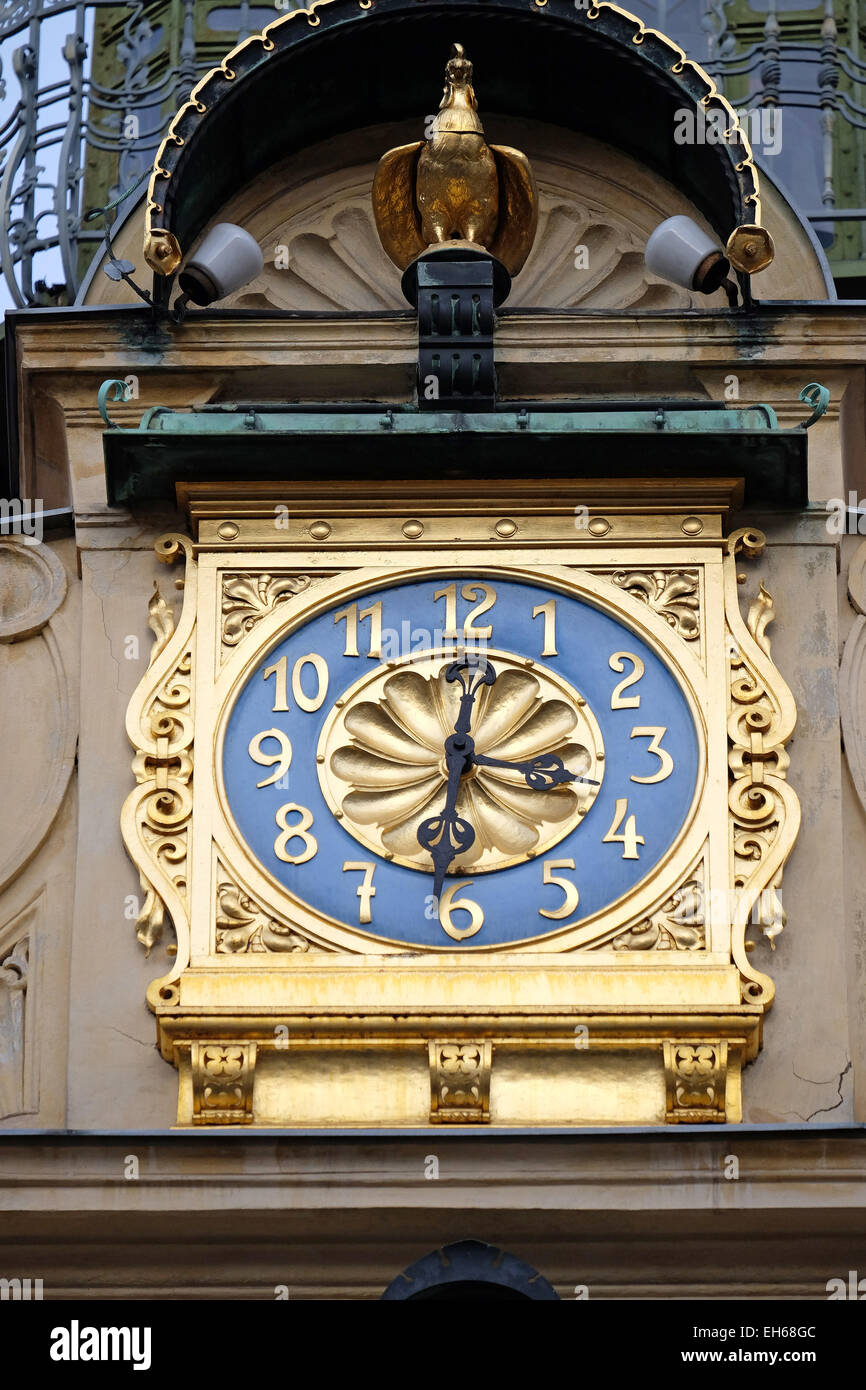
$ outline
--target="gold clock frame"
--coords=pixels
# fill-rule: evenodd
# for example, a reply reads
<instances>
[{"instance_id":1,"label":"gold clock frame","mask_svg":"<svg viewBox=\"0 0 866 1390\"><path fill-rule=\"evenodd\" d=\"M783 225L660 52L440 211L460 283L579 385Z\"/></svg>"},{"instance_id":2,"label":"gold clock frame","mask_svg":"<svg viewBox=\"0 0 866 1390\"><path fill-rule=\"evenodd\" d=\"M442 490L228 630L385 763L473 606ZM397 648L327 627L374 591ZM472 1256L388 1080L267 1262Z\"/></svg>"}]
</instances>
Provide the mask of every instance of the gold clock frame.
<instances>
[{"instance_id":1,"label":"gold clock frame","mask_svg":"<svg viewBox=\"0 0 866 1390\"><path fill-rule=\"evenodd\" d=\"M569 481L450 483L447 502L428 482L295 484L287 504L272 484L190 484L179 489L194 538L171 534L156 543L160 560L185 557L184 603L178 623L156 587L149 608L155 639L149 668L130 703L127 721L137 783L122 809L124 842L139 871L145 900L136 929L148 951L160 939L167 916L177 937L173 965L147 991L163 1056L180 1069L178 1124L252 1124L265 1127L410 1127L444 1123L495 1126L737 1122L741 1117L741 1069L758 1051L774 984L752 961L754 928L772 944L785 922L776 890L799 825L799 806L786 778L795 702L770 658L771 599L762 585L745 619L739 609L737 556L761 554L763 536L743 529L725 539L724 520L742 494L739 480ZM593 918L506 946L411 949L325 917L288 896L244 845L226 805L221 780L221 741L228 712L247 672L289 629L373 586L459 571L539 580L589 598L638 633L673 670L701 731L702 759L692 811L667 855L622 899Z\"/></svg>"}]
</instances>

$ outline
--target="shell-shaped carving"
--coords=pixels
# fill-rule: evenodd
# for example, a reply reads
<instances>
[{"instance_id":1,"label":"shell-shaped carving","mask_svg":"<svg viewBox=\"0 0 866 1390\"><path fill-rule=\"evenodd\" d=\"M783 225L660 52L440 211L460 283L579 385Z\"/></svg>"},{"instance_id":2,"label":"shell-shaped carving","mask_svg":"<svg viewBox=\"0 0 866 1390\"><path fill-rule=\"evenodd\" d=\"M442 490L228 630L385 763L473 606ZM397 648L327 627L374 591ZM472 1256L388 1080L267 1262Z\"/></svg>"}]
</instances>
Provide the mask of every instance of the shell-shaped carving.
<instances>
[{"instance_id":1,"label":"shell-shaped carving","mask_svg":"<svg viewBox=\"0 0 866 1390\"><path fill-rule=\"evenodd\" d=\"M340 736L329 739L322 788L338 808L346 829L378 852L402 864L430 872L430 856L417 842L419 824L443 808L446 790L445 740L453 733L460 705L461 687L445 679L446 664L438 663L429 675L409 666L386 677L375 698L350 699L340 721ZM500 669L497 680L477 693L471 728L477 753L511 762L527 760L543 754L556 754L573 773L600 779L596 758L601 748L601 736L581 697L563 698L547 677L513 667ZM489 870L534 855L569 832L588 810L598 788L582 784L563 784L545 791L531 790L517 770L476 766L462 778L456 812L476 829L475 842L453 869Z\"/></svg>"}]
</instances>

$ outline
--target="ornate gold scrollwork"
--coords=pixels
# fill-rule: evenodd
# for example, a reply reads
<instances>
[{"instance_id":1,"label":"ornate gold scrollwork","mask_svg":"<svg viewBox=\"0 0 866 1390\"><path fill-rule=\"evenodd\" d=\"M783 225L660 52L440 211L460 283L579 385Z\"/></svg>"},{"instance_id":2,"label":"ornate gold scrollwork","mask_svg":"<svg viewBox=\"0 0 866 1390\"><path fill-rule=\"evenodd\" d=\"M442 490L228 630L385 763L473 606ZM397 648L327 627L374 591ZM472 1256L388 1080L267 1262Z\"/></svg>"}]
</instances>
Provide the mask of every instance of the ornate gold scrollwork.
<instances>
[{"instance_id":1,"label":"ornate gold scrollwork","mask_svg":"<svg viewBox=\"0 0 866 1390\"><path fill-rule=\"evenodd\" d=\"M222 863L218 861L218 880L216 890L216 952L234 954L276 952L305 952L324 949L265 910L235 882L232 876Z\"/></svg>"},{"instance_id":2,"label":"ornate gold scrollwork","mask_svg":"<svg viewBox=\"0 0 866 1390\"><path fill-rule=\"evenodd\" d=\"M235 648L259 621L280 605L309 587L313 581L309 575L275 575L263 572L236 572L223 576L221 606L223 648Z\"/></svg>"},{"instance_id":3,"label":"ornate gold scrollwork","mask_svg":"<svg viewBox=\"0 0 866 1390\"><path fill-rule=\"evenodd\" d=\"M605 571L610 580L659 615L685 641L697 641L701 635L701 614L700 577L696 569L654 569L650 570L625 570Z\"/></svg>"},{"instance_id":4,"label":"ornate gold scrollwork","mask_svg":"<svg viewBox=\"0 0 866 1390\"><path fill-rule=\"evenodd\" d=\"M488 1040L477 1042L452 1042L430 1041L429 1056L431 1091L430 1123L462 1123L476 1124L490 1122L489 1099L492 1058L492 1043Z\"/></svg>"},{"instance_id":5,"label":"ornate gold scrollwork","mask_svg":"<svg viewBox=\"0 0 866 1390\"><path fill-rule=\"evenodd\" d=\"M151 985L147 997L153 1008L160 990L178 978L189 960L189 883L188 864L193 768L193 632L195 623L197 570L190 539L172 533L159 539L154 548L160 561L171 564L182 551L186 561L186 578L177 585L184 588L185 599L180 621L175 629L173 612L156 585L149 603L148 623L155 636L148 668L134 695L127 713L127 734L136 752L132 765L138 784L125 802L120 818L125 845L139 872L144 903L136 922L137 936L148 954L162 937L166 914L170 918L176 937L174 965L167 975Z\"/></svg>"},{"instance_id":6,"label":"ornate gold scrollwork","mask_svg":"<svg viewBox=\"0 0 866 1390\"><path fill-rule=\"evenodd\" d=\"M691 951L704 949L706 945L706 927L704 897L705 867L702 860L688 877L658 908L614 937L611 944L614 950L682 950Z\"/></svg>"},{"instance_id":7,"label":"ornate gold scrollwork","mask_svg":"<svg viewBox=\"0 0 866 1390\"><path fill-rule=\"evenodd\" d=\"M740 612L737 585L744 578L736 572L736 556L742 551L749 559L762 554L766 539L760 532L743 528L729 537L725 562L725 609L730 638L728 723L730 783L728 801L732 824L732 883L735 891L732 921L732 954L742 976L744 1001L771 1004L775 987L768 976L753 969L747 958L755 943L745 940L749 924L759 924L772 947L786 920L778 895L783 867L795 841L800 821L799 802L786 780L789 759L785 749L796 724L796 709L792 695L770 659L770 641L766 630L775 615L773 601L763 584L744 621Z\"/></svg>"},{"instance_id":8,"label":"ornate gold scrollwork","mask_svg":"<svg viewBox=\"0 0 866 1390\"><path fill-rule=\"evenodd\" d=\"M195 1042L190 1043L193 1096L193 1123L199 1125L251 1124L253 1120L253 1094L257 1044L253 1042Z\"/></svg>"},{"instance_id":9,"label":"ornate gold scrollwork","mask_svg":"<svg viewBox=\"0 0 866 1390\"><path fill-rule=\"evenodd\" d=\"M688 1042L664 1041L664 1061L666 1092L665 1123L725 1123L727 1118L726 1096L728 1059L728 1040Z\"/></svg>"}]
</instances>

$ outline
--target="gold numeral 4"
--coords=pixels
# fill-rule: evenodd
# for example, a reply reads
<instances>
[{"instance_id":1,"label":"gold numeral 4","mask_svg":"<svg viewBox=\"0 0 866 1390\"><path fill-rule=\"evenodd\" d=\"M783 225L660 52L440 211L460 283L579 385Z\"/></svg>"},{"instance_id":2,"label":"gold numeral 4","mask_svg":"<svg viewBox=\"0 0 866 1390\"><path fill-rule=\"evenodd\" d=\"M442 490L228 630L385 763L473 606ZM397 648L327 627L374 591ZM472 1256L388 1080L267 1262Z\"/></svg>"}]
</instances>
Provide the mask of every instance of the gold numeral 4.
<instances>
[{"instance_id":1,"label":"gold numeral 4","mask_svg":"<svg viewBox=\"0 0 866 1390\"><path fill-rule=\"evenodd\" d=\"M615 815L608 831L603 838L603 843L621 843L623 847L622 859L636 860L639 858L637 846L646 844L643 836L637 834L634 814L628 815L628 798L623 798L616 801ZM617 833L625 820L623 833Z\"/></svg>"}]
</instances>

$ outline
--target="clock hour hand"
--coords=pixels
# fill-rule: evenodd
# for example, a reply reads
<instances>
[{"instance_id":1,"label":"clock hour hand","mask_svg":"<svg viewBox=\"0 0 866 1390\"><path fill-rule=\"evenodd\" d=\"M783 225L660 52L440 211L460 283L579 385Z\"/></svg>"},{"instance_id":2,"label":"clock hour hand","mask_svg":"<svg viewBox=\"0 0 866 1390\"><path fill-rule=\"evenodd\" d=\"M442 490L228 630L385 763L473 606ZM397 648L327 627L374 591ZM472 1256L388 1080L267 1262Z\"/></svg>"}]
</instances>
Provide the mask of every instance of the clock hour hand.
<instances>
[{"instance_id":1,"label":"clock hour hand","mask_svg":"<svg viewBox=\"0 0 866 1390\"><path fill-rule=\"evenodd\" d=\"M598 781L571 772L566 769L561 758L555 755L541 755L528 761L508 761L474 753L472 759L474 764L517 771L523 776L528 786L533 789L543 791L563 783L578 782L596 786L601 785Z\"/></svg>"},{"instance_id":2,"label":"clock hour hand","mask_svg":"<svg viewBox=\"0 0 866 1390\"><path fill-rule=\"evenodd\" d=\"M445 875L452 860L459 854L469 849L475 841L475 831L471 824L457 814L456 805L463 773L471 762L471 752L468 756L465 747L456 746L455 739L460 743L460 736L453 735L446 741L445 749L448 778L445 806L439 814L422 822L418 829L417 838L420 845L431 854L434 870L434 895L437 905Z\"/></svg>"},{"instance_id":3,"label":"clock hour hand","mask_svg":"<svg viewBox=\"0 0 866 1390\"><path fill-rule=\"evenodd\" d=\"M474 700L482 685L492 685L496 678L494 667L481 656L465 656L449 664L446 673L446 681L459 683L462 693L454 731L445 741L445 754L447 774L446 803L441 813L422 822L416 832L419 845L431 854L434 870L434 897L438 903L445 875L453 859L471 847L475 840L475 831L471 824L457 814L456 807L462 776L473 765L474 741L469 734Z\"/></svg>"}]
</instances>

